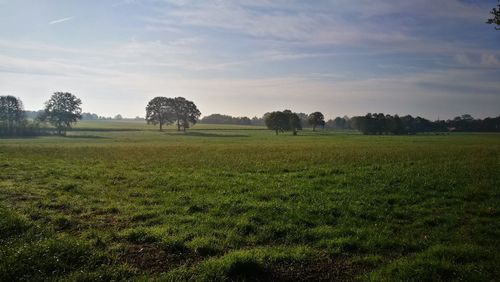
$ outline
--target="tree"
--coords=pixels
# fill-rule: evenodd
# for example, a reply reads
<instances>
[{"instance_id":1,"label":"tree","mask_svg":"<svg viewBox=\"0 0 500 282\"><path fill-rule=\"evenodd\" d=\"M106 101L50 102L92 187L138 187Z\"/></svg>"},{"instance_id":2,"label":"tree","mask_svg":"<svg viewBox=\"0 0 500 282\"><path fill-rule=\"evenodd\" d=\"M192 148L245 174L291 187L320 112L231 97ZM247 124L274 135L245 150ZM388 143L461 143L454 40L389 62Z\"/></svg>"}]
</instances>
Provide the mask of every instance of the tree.
<instances>
[{"instance_id":1,"label":"tree","mask_svg":"<svg viewBox=\"0 0 500 282\"><path fill-rule=\"evenodd\" d=\"M295 113L299 118L301 122L301 127L307 127L308 123L308 121L309 115L304 113Z\"/></svg>"},{"instance_id":2,"label":"tree","mask_svg":"<svg viewBox=\"0 0 500 282\"><path fill-rule=\"evenodd\" d=\"M16 131L23 125L26 120L26 118L21 100L13 96L7 95L9 96L0 96L0 133L7 135L11 135L16 134Z\"/></svg>"},{"instance_id":3,"label":"tree","mask_svg":"<svg viewBox=\"0 0 500 282\"><path fill-rule=\"evenodd\" d=\"M154 97L148 104L146 108L146 120L147 124L160 125L160 131L164 130L163 129L163 125L171 124L175 121L176 115L174 107L174 99L165 97Z\"/></svg>"},{"instance_id":4,"label":"tree","mask_svg":"<svg viewBox=\"0 0 500 282\"><path fill-rule=\"evenodd\" d=\"M309 124L312 126L313 130L314 131L315 131L317 126L323 126L325 125L324 116L321 112L314 112L309 115L308 120Z\"/></svg>"},{"instance_id":5,"label":"tree","mask_svg":"<svg viewBox=\"0 0 500 282\"><path fill-rule=\"evenodd\" d=\"M300 117L295 113L294 113L289 110L282 111L284 112L278 111L264 114L265 119L265 123L267 128L275 131L277 136L281 132L289 131L292 130L294 135L297 135L297 131L302 129Z\"/></svg>"},{"instance_id":6,"label":"tree","mask_svg":"<svg viewBox=\"0 0 500 282\"><path fill-rule=\"evenodd\" d=\"M114 119L117 120L122 120L123 118L121 114L116 114L118 115L115 115Z\"/></svg>"},{"instance_id":7,"label":"tree","mask_svg":"<svg viewBox=\"0 0 500 282\"><path fill-rule=\"evenodd\" d=\"M184 132L190 127L190 124L196 124L201 114L201 113L193 102L186 99L182 97L175 97L174 100L174 106L173 106L176 117L178 132L182 128Z\"/></svg>"},{"instance_id":8,"label":"tree","mask_svg":"<svg viewBox=\"0 0 500 282\"><path fill-rule=\"evenodd\" d=\"M146 110L146 120L149 125L151 123L155 125L160 124L160 131L162 131L163 125L168 124L166 125L176 122L178 131L182 128L184 132L191 124L195 124L198 120L201 114L201 113L193 102L181 97L172 98L162 97L156 97L148 103Z\"/></svg>"},{"instance_id":9,"label":"tree","mask_svg":"<svg viewBox=\"0 0 500 282\"><path fill-rule=\"evenodd\" d=\"M344 118L338 117L337 116L334 120L334 124L335 128L344 129L346 128L346 124L347 122Z\"/></svg>"},{"instance_id":10,"label":"tree","mask_svg":"<svg viewBox=\"0 0 500 282\"><path fill-rule=\"evenodd\" d=\"M265 123L267 128L275 131L276 135L287 130L289 126L289 122L288 118L286 114L280 111L274 111L276 112L272 112L265 115Z\"/></svg>"},{"instance_id":11,"label":"tree","mask_svg":"<svg viewBox=\"0 0 500 282\"><path fill-rule=\"evenodd\" d=\"M490 12L490 13L492 16L492 18L488 19L486 23L496 25L495 28L496 30L500 30L500 4L499 5L498 3L497 8L493 8ZM500 2L500 0L498 1Z\"/></svg>"},{"instance_id":12,"label":"tree","mask_svg":"<svg viewBox=\"0 0 500 282\"><path fill-rule=\"evenodd\" d=\"M289 125L289 129L292 130L293 134L293 135L297 135L298 130L302 130L302 121L298 114L294 113L289 110L285 110L284 112L287 116Z\"/></svg>"},{"instance_id":13,"label":"tree","mask_svg":"<svg viewBox=\"0 0 500 282\"><path fill-rule=\"evenodd\" d=\"M67 129L71 128L72 124L77 122L78 120L82 118L81 100L74 95L70 93L64 92L55 92L51 97L45 104L45 109L40 118L43 121L47 121L56 127L58 135L66 135Z\"/></svg>"}]
</instances>

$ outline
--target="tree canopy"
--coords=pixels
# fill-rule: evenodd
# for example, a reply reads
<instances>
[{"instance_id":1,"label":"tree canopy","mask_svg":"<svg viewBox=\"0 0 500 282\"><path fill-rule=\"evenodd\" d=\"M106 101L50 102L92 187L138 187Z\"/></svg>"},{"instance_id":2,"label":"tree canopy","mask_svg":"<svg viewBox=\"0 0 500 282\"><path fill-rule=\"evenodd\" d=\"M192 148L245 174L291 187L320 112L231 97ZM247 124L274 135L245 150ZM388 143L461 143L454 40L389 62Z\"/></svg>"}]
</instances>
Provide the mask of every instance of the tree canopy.
<instances>
[{"instance_id":1,"label":"tree canopy","mask_svg":"<svg viewBox=\"0 0 500 282\"><path fill-rule=\"evenodd\" d=\"M489 13L493 16L489 19L488 19L486 23L496 25L495 28L496 30L500 30L500 4L498 4L496 8L492 8L491 12Z\"/></svg>"},{"instance_id":2,"label":"tree canopy","mask_svg":"<svg viewBox=\"0 0 500 282\"><path fill-rule=\"evenodd\" d=\"M280 132L291 131L293 132L293 135L297 135L298 130L302 129L301 121L298 115L294 113L289 110L283 111L277 111L269 113L265 115L265 123L267 128L276 132L278 135Z\"/></svg>"},{"instance_id":3,"label":"tree canopy","mask_svg":"<svg viewBox=\"0 0 500 282\"><path fill-rule=\"evenodd\" d=\"M172 98L162 97L154 97L148 104L146 108L146 123L155 125L159 124L161 132L163 129L163 125L172 124L175 120L174 105L174 101Z\"/></svg>"},{"instance_id":4,"label":"tree canopy","mask_svg":"<svg viewBox=\"0 0 500 282\"><path fill-rule=\"evenodd\" d=\"M190 125L196 123L201 113L193 102L181 97L172 98L162 97L156 97L148 103L146 110L146 120L148 124L160 124L160 131L162 131L164 125L168 125L176 122L178 131L185 130L190 127Z\"/></svg>"},{"instance_id":5,"label":"tree canopy","mask_svg":"<svg viewBox=\"0 0 500 282\"><path fill-rule=\"evenodd\" d=\"M67 130L72 127L70 126L77 121L82 118L81 100L74 95L70 93L66 92L55 92L51 97L45 104L45 109L39 119L43 121L47 121L51 124L55 126L58 134L61 135L65 135Z\"/></svg>"},{"instance_id":6,"label":"tree canopy","mask_svg":"<svg viewBox=\"0 0 500 282\"><path fill-rule=\"evenodd\" d=\"M201 113L193 102L186 99L182 97L175 97L174 100L174 109L177 121L177 127L179 132L181 129L184 131L192 125L196 124L201 114Z\"/></svg>"},{"instance_id":7,"label":"tree canopy","mask_svg":"<svg viewBox=\"0 0 500 282\"><path fill-rule=\"evenodd\" d=\"M13 96L8 95L6 96L0 96L0 131L1 135L14 135L19 128L23 125L26 119L23 107L21 100Z\"/></svg>"},{"instance_id":8,"label":"tree canopy","mask_svg":"<svg viewBox=\"0 0 500 282\"><path fill-rule=\"evenodd\" d=\"M308 123L312 126L313 130L314 131L315 131L317 126L321 126L324 127L325 125L324 115L320 112L312 112L308 117Z\"/></svg>"}]
</instances>

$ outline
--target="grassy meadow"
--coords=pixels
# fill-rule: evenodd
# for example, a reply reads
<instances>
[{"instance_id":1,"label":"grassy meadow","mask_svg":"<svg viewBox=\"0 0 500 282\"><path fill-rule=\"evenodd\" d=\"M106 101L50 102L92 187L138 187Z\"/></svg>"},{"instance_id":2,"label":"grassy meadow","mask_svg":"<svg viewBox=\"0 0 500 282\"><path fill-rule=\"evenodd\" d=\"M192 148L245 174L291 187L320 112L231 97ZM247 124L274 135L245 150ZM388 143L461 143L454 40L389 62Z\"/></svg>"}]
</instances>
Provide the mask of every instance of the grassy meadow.
<instances>
[{"instance_id":1,"label":"grassy meadow","mask_svg":"<svg viewBox=\"0 0 500 282\"><path fill-rule=\"evenodd\" d=\"M498 281L500 259L500 134L468 134L393 136L370 136L349 132L300 132L299 136L277 135L261 127L214 125L197 125L185 134L171 128L159 133L155 127L134 121L80 122L65 138L52 136L16 139L0 139L0 281L31 280L103 281L116 280L201 281L350 281L422 281L435 280Z\"/></svg>"}]
</instances>

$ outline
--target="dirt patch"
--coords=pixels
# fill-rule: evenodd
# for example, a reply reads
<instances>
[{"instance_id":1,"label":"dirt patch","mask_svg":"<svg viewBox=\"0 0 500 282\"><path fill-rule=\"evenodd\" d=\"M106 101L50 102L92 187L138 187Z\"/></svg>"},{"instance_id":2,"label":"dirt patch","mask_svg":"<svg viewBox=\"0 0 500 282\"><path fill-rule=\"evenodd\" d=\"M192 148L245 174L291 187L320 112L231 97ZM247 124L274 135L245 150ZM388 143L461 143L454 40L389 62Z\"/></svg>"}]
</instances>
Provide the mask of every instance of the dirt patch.
<instances>
[{"instance_id":1,"label":"dirt patch","mask_svg":"<svg viewBox=\"0 0 500 282\"><path fill-rule=\"evenodd\" d=\"M165 250L155 244L135 244L125 246L124 250L120 258L120 260L138 269L142 272L155 273L160 273L167 272L172 269L183 265L190 266L202 260L203 258L191 252L185 253L172 253Z\"/></svg>"},{"instance_id":2,"label":"dirt patch","mask_svg":"<svg viewBox=\"0 0 500 282\"><path fill-rule=\"evenodd\" d=\"M295 281L293 282L302 281L354 281L356 276L366 271L361 265L353 263L344 258L329 258L327 259L323 259L319 261L297 262L280 263L272 266L269 275L270 281Z\"/></svg>"}]
</instances>

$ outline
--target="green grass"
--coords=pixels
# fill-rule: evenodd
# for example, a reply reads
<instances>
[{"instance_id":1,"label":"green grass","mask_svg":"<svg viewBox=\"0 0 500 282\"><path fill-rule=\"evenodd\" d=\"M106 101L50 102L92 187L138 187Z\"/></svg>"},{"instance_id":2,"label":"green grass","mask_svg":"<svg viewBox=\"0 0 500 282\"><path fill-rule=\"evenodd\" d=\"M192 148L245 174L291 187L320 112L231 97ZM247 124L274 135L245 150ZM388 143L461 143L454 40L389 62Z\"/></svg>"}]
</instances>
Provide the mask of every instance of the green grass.
<instances>
[{"instance_id":1,"label":"green grass","mask_svg":"<svg viewBox=\"0 0 500 282\"><path fill-rule=\"evenodd\" d=\"M400 136L368 136L349 133L304 131L299 136L281 135L256 127L197 125L185 135L170 129L161 133L146 125L134 121L112 122L82 122L66 137L47 137L0 140L0 281L23 280L129 280L190 281L211 280L245 281L260 280L369 280L373 281L402 280L448 280L493 281L499 278L500 254L500 134L468 134Z\"/></svg>"}]
</instances>

